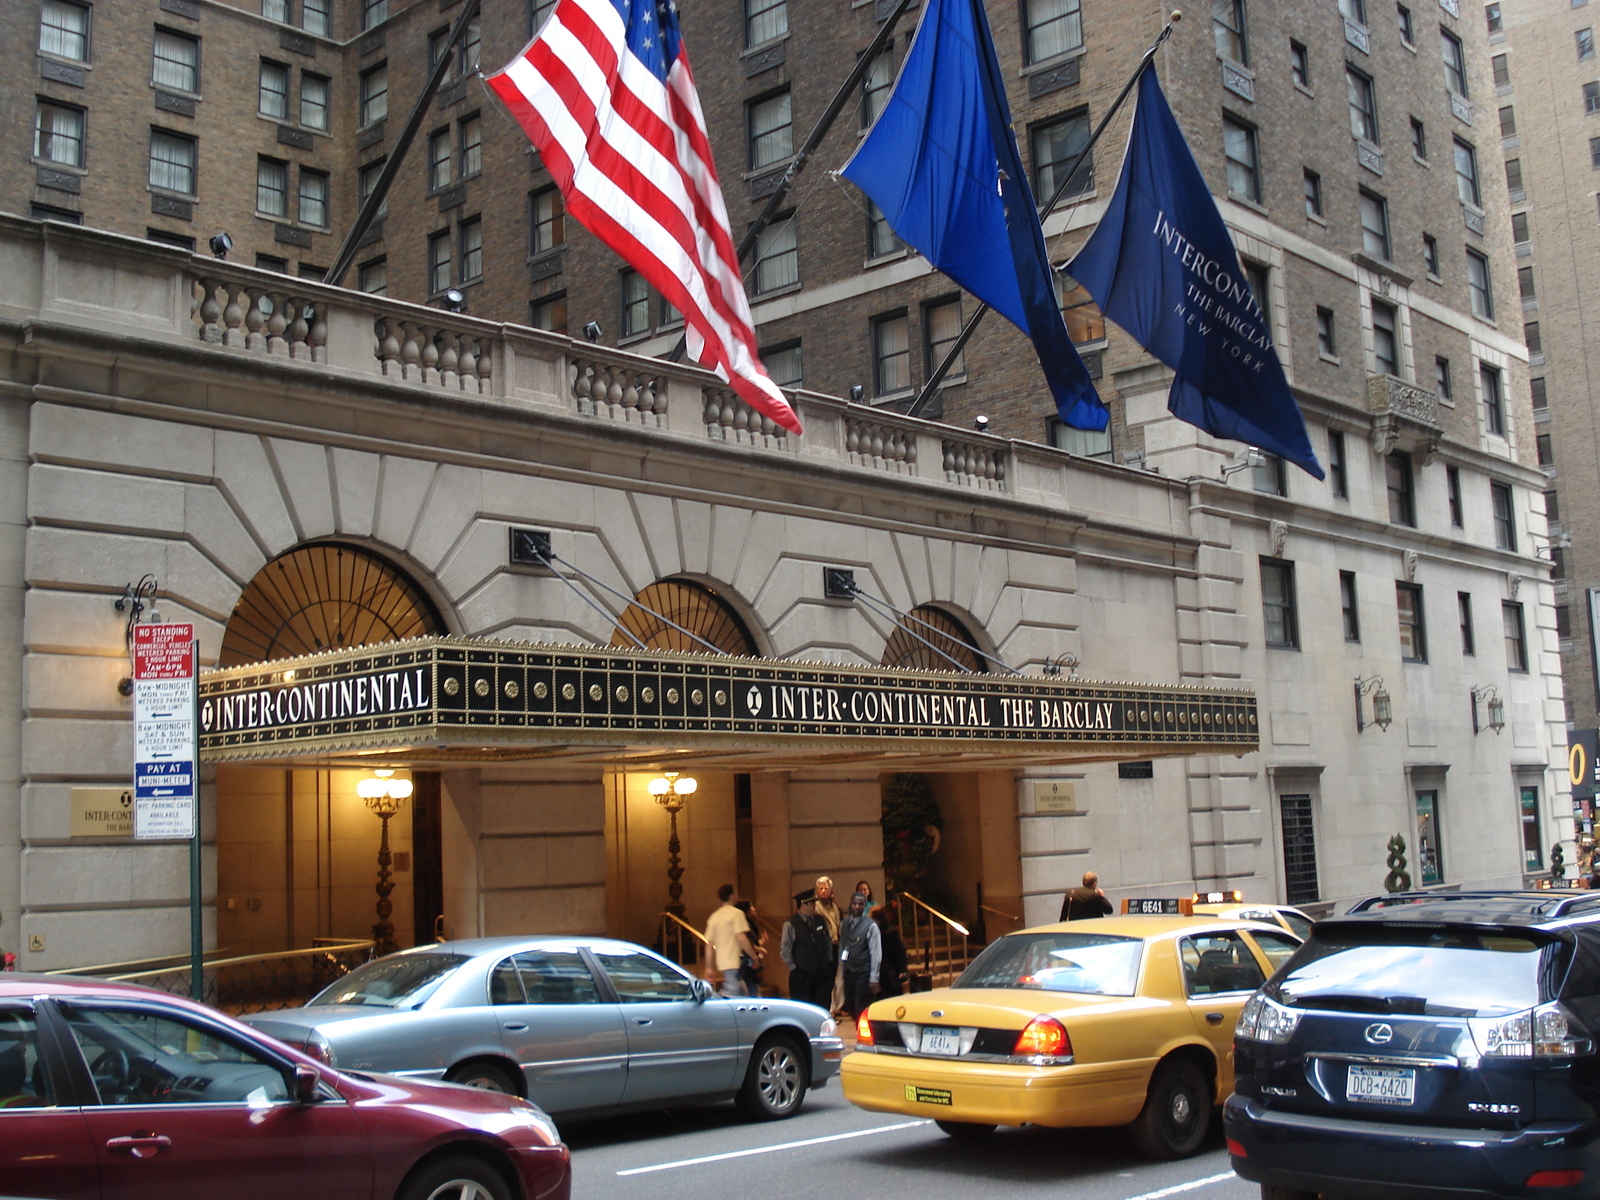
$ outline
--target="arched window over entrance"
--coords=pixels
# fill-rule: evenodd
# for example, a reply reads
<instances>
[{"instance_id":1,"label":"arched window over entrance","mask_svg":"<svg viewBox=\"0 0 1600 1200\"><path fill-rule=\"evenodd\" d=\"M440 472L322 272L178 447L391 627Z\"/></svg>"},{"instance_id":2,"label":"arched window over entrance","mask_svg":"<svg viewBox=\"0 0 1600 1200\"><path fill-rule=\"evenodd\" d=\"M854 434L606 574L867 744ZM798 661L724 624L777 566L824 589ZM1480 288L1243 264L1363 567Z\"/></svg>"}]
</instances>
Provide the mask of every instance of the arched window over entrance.
<instances>
[{"instance_id":1,"label":"arched window over entrance","mask_svg":"<svg viewBox=\"0 0 1600 1200\"><path fill-rule=\"evenodd\" d=\"M940 609L925 605L914 608L910 614L916 621L899 623L886 645L880 665L923 670L963 670L971 672L986 672L986 662L978 652L976 640L961 622Z\"/></svg>"},{"instance_id":2,"label":"arched window over entrance","mask_svg":"<svg viewBox=\"0 0 1600 1200\"><path fill-rule=\"evenodd\" d=\"M399 640L446 632L436 609L420 589L392 565L373 554L346 544L320 543L295 548L268 563L247 585L226 625L219 665L227 667L355 646Z\"/></svg>"},{"instance_id":3,"label":"arched window over entrance","mask_svg":"<svg viewBox=\"0 0 1600 1200\"><path fill-rule=\"evenodd\" d=\"M759 652L755 640L740 617L710 587L686 580L665 580L650 585L636 595L635 600L624 612L611 640L613 646L634 646L630 632L649 649L707 653L706 647L663 621L662 616L728 654L739 656L754 656Z\"/></svg>"}]
</instances>

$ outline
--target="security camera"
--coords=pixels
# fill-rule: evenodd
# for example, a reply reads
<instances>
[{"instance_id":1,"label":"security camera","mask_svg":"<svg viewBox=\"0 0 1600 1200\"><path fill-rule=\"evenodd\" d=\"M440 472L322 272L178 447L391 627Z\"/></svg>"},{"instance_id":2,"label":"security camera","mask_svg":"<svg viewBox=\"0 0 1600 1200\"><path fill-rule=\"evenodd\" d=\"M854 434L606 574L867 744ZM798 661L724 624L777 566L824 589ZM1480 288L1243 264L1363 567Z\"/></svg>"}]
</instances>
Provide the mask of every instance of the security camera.
<instances>
[{"instance_id":1,"label":"security camera","mask_svg":"<svg viewBox=\"0 0 1600 1200\"><path fill-rule=\"evenodd\" d=\"M585 339L592 343L597 343L603 335L603 329L599 322L592 320L586 323L583 327L583 332Z\"/></svg>"}]
</instances>

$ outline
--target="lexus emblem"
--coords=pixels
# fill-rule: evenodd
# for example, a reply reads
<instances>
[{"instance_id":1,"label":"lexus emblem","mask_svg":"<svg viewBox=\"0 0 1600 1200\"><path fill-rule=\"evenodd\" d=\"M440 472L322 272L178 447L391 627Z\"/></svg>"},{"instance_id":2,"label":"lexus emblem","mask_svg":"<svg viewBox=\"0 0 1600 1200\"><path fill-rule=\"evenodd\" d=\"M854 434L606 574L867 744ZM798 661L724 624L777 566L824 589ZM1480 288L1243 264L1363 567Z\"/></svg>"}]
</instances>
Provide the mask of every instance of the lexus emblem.
<instances>
[{"instance_id":1,"label":"lexus emblem","mask_svg":"<svg viewBox=\"0 0 1600 1200\"><path fill-rule=\"evenodd\" d=\"M1378 1022L1368 1026L1363 1034L1369 1043L1376 1045L1386 1045L1393 1039L1393 1028L1387 1023Z\"/></svg>"}]
</instances>

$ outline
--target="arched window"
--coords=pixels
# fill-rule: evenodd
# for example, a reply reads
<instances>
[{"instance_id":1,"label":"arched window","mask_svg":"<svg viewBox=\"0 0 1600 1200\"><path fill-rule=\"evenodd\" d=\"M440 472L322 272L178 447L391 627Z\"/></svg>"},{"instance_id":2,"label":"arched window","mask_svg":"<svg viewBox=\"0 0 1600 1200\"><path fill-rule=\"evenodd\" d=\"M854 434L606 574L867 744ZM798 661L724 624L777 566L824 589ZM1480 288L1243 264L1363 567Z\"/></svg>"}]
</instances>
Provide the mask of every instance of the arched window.
<instances>
[{"instance_id":1,"label":"arched window","mask_svg":"<svg viewBox=\"0 0 1600 1200\"><path fill-rule=\"evenodd\" d=\"M337 649L425 636L446 631L436 609L419 588L389 563L368 552L348 545L321 543L296 548L269 562L246 586L226 626L219 665L233 666Z\"/></svg>"},{"instance_id":2,"label":"arched window","mask_svg":"<svg viewBox=\"0 0 1600 1200\"><path fill-rule=\"evenodd\" d=\"M910 615L918 620L900 622L886 645L880 665L923 670L963 670L976 673L987 671L986 662L978 652L976 640L960 622L940 609L924 605L913 609Z\"/></svg>"},{"instance_id":3,"label":"arched window","mask_svg":"<svg viewBox=\"0 0 1600 1200\"><path fill-rule=\"evenodd\" d=\"M684 580L666 580L652 584L640 591L622 615L619 627L610 639L613 646L633 647L635 643L627 634L632 634L649 649L709 653L706 647L663 621L662 616L728 654L740 656L755 656L758 652L755 641L742 620L710 587Z\"/></svg>"}]
</instances>

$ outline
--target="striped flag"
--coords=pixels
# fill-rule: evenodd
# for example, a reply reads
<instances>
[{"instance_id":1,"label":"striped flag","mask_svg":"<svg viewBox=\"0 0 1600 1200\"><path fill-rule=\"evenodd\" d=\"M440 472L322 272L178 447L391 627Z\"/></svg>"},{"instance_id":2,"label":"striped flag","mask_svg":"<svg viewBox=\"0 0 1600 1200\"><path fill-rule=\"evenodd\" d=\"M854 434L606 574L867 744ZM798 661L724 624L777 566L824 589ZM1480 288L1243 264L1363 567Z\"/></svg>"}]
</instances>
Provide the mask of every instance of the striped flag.
<instances>
[{"instance_id":1,"label":"striped flag","mask_svg":"<svg viewBox=\"0 0 1600 1200\"><path fill-rule=\"evenodd\" d=\"M674 0L561 0L539 33L513 61L486 81L536 145L564 196L569 213L632 266L684 316L689 355L727 381L750 406L793 433L802 431L797 417L759 360L752 318L706 132L704 118L680 36Z\"/></svg>"}]
</instances>

